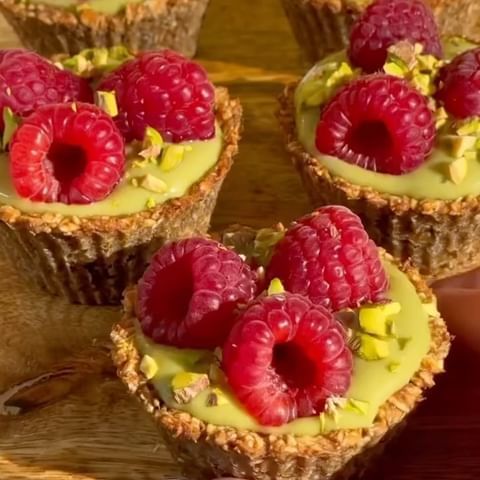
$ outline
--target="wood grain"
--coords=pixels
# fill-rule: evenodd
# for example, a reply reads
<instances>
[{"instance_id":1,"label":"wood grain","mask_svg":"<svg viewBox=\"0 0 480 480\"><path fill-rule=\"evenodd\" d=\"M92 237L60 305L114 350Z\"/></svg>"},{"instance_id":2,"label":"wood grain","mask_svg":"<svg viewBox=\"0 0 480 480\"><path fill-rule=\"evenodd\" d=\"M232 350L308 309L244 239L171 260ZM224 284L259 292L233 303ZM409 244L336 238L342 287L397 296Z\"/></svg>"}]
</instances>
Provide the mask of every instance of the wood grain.
<instances>
[{"instance_id":1,"label":"wood grain","mask_svg":"<svg viewBox=\"0 0 480 480\"><path fill-rule=\"evenodd\" d=\"M162 445L148 417L127 394L114 375L108 354L108 333L118 314L117 309L72 306L33 290L19 280L14 270L0 259L0 479L92 480L169 479L178 478L178 471ZM242 223L258 227L272 224L278 221L287 222L309 210L307 199L284 151L274 115L276 104L275 98L284 82L296 77L302 70L300 56L277 0L258 0L254 2L238 0L212 0L199 47L199 57L206 66L215 82L227 85L232 92L241 98L245 111L245 129L239 157L223 189L213 220L213 227L219 229L231 223ZM477 480L480 476L480 359L458 344L448 362L448 374L444 375L429 399L418 411L406 431L390 449L371 480ZM18 45L14 35L4 23L0 23L0 48Z\"/></svg>"}]
</instances>

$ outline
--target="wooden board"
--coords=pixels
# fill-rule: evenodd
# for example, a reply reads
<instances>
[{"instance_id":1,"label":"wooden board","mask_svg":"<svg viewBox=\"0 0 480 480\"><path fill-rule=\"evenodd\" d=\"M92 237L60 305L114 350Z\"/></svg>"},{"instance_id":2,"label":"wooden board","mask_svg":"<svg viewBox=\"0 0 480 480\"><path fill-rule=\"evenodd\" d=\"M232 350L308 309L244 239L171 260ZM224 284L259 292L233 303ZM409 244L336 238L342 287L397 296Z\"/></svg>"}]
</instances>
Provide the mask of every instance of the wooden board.
<instances>
[{"instance_id":1,"label":"wooden board","mask_svg":"<svg viewBox=\"0 0 480 480\"><path fill-rule=\"evenodd\" d=\"M0 414L0 479L97 480L148 480L178 478L178 471L160 442L149 418L126 393L115 377L108 355L108 333L119 312L114 308L94 308L68 305L62 301L31 290L18 279L15 271L0 260L0 404L15 391L6 408ZM284 151L274 114L276 106L275 96L281 91L281 84L303 71L299 54L277 0L212 0L202 34L199 57L207 67L216 83L226 85L241 98L245 111L245 131L240 154L222 192L212 225L218 229L234 222L258 226L288 221L309 210L307 199ZM449 361L449 373L441 378L439 385L412 420L407 430L390 449L373 480L388 478L392 480L477 480L480 476L480 359L457 347ZM17 42L9 28L0 22L0 48L16 46Z\"/></svg>"}]
</instances>

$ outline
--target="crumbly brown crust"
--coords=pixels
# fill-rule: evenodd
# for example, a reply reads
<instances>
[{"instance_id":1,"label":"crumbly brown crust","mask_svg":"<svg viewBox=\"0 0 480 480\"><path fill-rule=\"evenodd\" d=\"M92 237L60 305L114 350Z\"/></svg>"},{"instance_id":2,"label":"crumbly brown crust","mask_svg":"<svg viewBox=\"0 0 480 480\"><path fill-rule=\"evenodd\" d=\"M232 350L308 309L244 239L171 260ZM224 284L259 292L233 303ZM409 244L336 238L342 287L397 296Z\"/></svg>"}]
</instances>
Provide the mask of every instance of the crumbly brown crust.
<instances>
[{"instance_id":1,"label":"crumbly brown crust","mask_svg":"<svg viewBox=\"0 0 480 480\"><path fill-rule=\"evenodd\" d=\"M108 15L88 8L68 9L45 3L33 3L17 0L1 0L0 10L16 32L24 46L35 50L45 56L61 53L72 55L84 49L101 46L106 47L122 44L132 51L152 50L162 47L170 48L192 57L196 52L198 36L209 0L146 0L136 3L127 4L125 9L114 15Z\"/></svg>"},{"instance_id":2,"label":"crumbly brown crust","mask_svg":"<svg viewBox=\"0 0 480 480\"><path fill-rule=\"evenodd\" d=\"M301 176L306 189L314 205L337 204L346 205L361 217L369 234L379 246L383 247L399 260L404 261L410 258L423 275L432 280L450 276L470 270L480 265L480 197L466 197L451 201L437 200L420 200L378 192L371 188L353 184L340 177L334 176L313 156L308 153L298 139L295 120L294 94L297 84L289 84L279 98L280 106L278 117L283 130L287 148L294 164Z\"/></svg>"},{"instance_id":3,"label":"crumbly brown crust","mask_svg":"<svg viewBox=\"0 0 480 480\"><path fill-rule=\"evenodd\" d=\"M0 242L19 270L51 293L66 296L72 303L111 304L119 303L123 289L129 284L135 282L143 272L151 256L166 240L206 233L221 185L232 165L234 156L237 152L240 135L242 110L239 101L230 98L226 89L216 88L217 118L222 130L224 143L218 162L205 177L191 187L185 195L131 215L120 216L79 217L48 213L44 214L26 213L7 205L0 205Z\"/></svg>"},{"instance_id":4,"label":"crumbly brown crust","mask_svg":"<svg viewBox=\"0 0 480 480\"><path fill-rule=\"evenodd\" d=\"M135 345L133 322L135 318L136 288L132 287L126 294L124 302L124 317L112 331L113 357L119 377L153 417L174 458L178 460L191 478L202 479L224 476L262 480L284 479L319 480L346 478L364 468L366 458L371 456L402 423L405 418L423 398L425 391L434 385L434 375L443 372L444 360L449 352L450 338L444 322L439 316L430 318L432 340L429 352L412 380L382 405L373 426L369 428L335 431L321 436L296 437L292 435L270 435L204 423L187 413L174 410L164 405L139 368L141 357ZM422 297L431 299L432 293L416 269L407 264L400 267L409 277Z\"/></svg>"},{"instance_id":5,"label":"crumbly brown crust","mask_svg":"<svg viewBox=\"0 0 480 480\"><path fill-rule=\"evenodd\" d=\"M281 0L295 36L306 57L309 62L316 62L328 54L345 48L348 44L349 33L353 23L372 0ZM464 36L476 41L480 41L480 3L476 0L426 0L434 12L441 35L455 35Z\"/></svg>"}]
</instances>

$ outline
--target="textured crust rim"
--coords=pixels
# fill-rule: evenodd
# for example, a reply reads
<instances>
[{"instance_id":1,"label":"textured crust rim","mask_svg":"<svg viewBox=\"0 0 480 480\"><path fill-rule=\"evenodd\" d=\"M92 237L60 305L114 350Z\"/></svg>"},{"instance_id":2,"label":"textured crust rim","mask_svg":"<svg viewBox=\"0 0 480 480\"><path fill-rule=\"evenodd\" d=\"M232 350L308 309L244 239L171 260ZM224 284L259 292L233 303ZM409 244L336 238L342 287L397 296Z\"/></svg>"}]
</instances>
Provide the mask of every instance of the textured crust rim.
<instances>
[{"instance_id":1,"label":"textured crust rim","mask_svg":"<svg viewBox=\"0 0 480 480\"><path fill-rule=\"evenodd\" d=\"M315 437L295 437L291 435L271 435L206 424L186 413L170 409L163 404L139 368L141 358L134 342L134 327L136 290L133 286L125 296L124 315L120 323L112 330L113 358L120 378L132 394L138 398L148 412L152 414L170 448L187 441L190 446L188 453L192 461L202 455L201 450L209 451L213 447L232 458L227 471L216 471L215 474L239 474L232 465L248 462L252 469L252 478L276 478L267 474L272 464L295 463L300 470L290 471L291 478L307 478L306 459L316 458L321 464L321 476L317 474L313 478L327 478L339 472L349 461L369 448L379 444L387 433L402 422L422 399L425 391L434 385L434 375L443 372L445 359L449 350L451 338L441 317L429 317L432 339L430 349L412 380L381 406L374 425L369 428L338 431ZM407 263L399 266L408 276L421 296L428 300L433 294L417 271ZM318 466L310 470L313 474ZM199 451L193 453L193 448Z\"/></svg>"},{"instance_id":2,"label":"textured crust rim","mask_svg":"<svg viewBox=\"0 0 480 480\"><path fill-rule=\"evenodd\" d=\"M147 224L159 221L161 218L165 222L187 208L200 202L205 195L209 191L225 178L233 163L233 157L237 154L241 128L242 109L239 100L230 98L227 89L218 86L215 90L216 96L216 113L223 135L223 148L218 161L211 171L205 175L203 179L193 185L186 194L181 197L169 200L151 209L147 209L130 215L120 216L100 216L88 217L66 216L59 214L45 213L41 214L33 213L26 213L7 205L0 205L0 220L15 228L24 228L35 234L43 233L64 235L87 236L93 234L111 233L119 230L126 233L133 231Z\"/></svg>"},{"instance_id":3,"label":"textured crust rim","mask_svg":"<svg viewBox=\"0 0 480 480\"><path fill-rule=\"evenodd\" d=\"M88 8L69 9L42 2L31 3L19 0L1 0L0 10L17 33L25 45L38 50L45 55L51 55L63 51L72 55L85 48L123 44L133 51L149 50L160 47L172 48L188 56L193 56L196 50L198 36L206 9L210 0L145 0L134 3L127 3L125 7L115 14L108 14Z\"/></svg>"},{"instance_id":4,"label":"textured crust rim","mask_svg":"<svg viewBox=\"0 0 480 480\"><path fill-rule=\"evenodd\" d=\"M326 181L345 194L347 198L356 200L363 199L377 208L387 207L398 215L411 211L419 214L432 216L441 215L450 215L457 216L480 209L480 197L469 196L453 200L446 200L416 199L405 196L400 196L379 192L369 187L355 185L340 177L332 175L325 166L321 165L315 157L308 153L298 139L295 117L294 95L298 82L294 82L286 86L279 98L280 108L278 112L278 116L284 135L288 152L294 157L298 167L307 170L312 174L322 178Z\"/></svg>"}]
</instances>

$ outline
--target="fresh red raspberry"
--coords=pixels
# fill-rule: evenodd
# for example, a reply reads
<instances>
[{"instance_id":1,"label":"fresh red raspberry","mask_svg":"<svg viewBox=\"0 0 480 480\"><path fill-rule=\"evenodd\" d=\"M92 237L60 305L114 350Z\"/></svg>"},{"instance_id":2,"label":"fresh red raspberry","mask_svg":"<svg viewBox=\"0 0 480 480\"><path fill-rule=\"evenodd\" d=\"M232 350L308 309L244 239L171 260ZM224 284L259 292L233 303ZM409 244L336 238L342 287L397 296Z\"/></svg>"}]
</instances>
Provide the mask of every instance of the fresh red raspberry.
<instances>
[{"instance_id":1,"label":"fresh red raspberry","mask_svg":"<svg viewBox=\"0 0 480 480\"><path fill-rule=\"evenodd\" d=\"M19 195L30 200L46 202L60 202L68 204L85 204L101 200L110 194L123 175L125 163L124 143L123 138L111 118L95 105L66 103L41 106L23 122L14 135L10 147L10 168L13 184Z\"/></svg>"},{"instance_id":2,"label":"fresh red raspberry","mask_svg":"<svg viewBox=\"0 0 480 480\"><path fill-rule=\"evenodd\" d=\"M84 102L93 102L93 94L87 81L67 71L61 70L37 54L21 49L14 49L10 50L0 50L0 133L3 129L3 107L8 107L17 115L26 116L39 106L47 104L60 103L76 100Z\"/></svg>"},{"instance_id":3,"label":"fresh red raspberry","mask_svg":"<svg viewBox=\"0 0 480 480\"><path fill-rule=\"evenodd\" d=\"M138 302L140 323L144 333L156 342L183 348L214 348L222 344L229 332L234 321L237 308L251 301L256 292L255 274L239 255L214 241L202 238L192 238L168 244L157 252L139 284Z\"/></svg>"},{"instance_id":4,"label":"fresh red raspberry","mask_svg":"<svg viewBox=\"0 0 480 480\"><path fill-rule=\"evenodd\" d=\"M366 302L373 303L385 300L388 287L387 275L381 262L377 247L367 234L359 218L346 207L338 206L325 206L293 223L282 240L277 244L267 271L267 279L279 278L287 291L304 295L316 304L322 305L332 311L338 311L345 308L355 308Z\"/></svg>"},{"instance_id":5,"label":"fresh red raspberry","mask_svg":"<svg viewBox=\"0 0 480 480\"><path fill-rule=\"evenodd\" d=\"M427 98L402 79L384 74L373 74L357 79L339 91L323 110L316 131L316 146L320 152L340 158L348 162L373 171L397 175L412 171L422 164L433 149L436 133L434 116L428 105Z\"/></svg>"},{"instance_id":6,"label":"fresh red raspberry","mask_svg":"<svg viewBox=\"0 0 480 480\"><path fill-rule=\"evenodd\" d=\"M349 388L352 375L352 354L346 343L344 330L326 309L319 305L315 305L303 296L289 293L265 297L255 302L243 313L233 327L223 348L223 369L230 385L236 396L250 413L263 425L282 425L297 418L315 415L324 411L327 398L331 396L342 396Z\"/></svg>"},{"instance_id":7,"label":"fresh red raspberry","mask_svg":"<svg viewBox=\"0 0 480 480\"><path fill-rule=\"evenodd\" d=\"M425 52L441 58L442 54L442 48L438 31L433 14L427 5L421 0L376 0L353 25L350 36L350 44L348 54L351 61L355 66L362 68L365 72L370 73L382 69L387 57L387 48L403 40L422 44Z\"/></svg>"},{"instance_id":8,"label":"fresh red raspberry","mask_svg":"<svg viewBox=\"0 0 480 480\"><path fill-rule=\"evenodd\" d=\"M438 79L438 84L439 88L437 92L436 97L444 106L448 113L459 119L480 115L480 48L476 48L465 52L454 58L451 63L444 66L441 70Z\"/></svg>"},{"instance_id":9,"label":"fresh red raspberry","mask_svg":"<svg viewBox=\"0 0 480 480\"><path fill-rule=\"evenodd\" d=\"M141 53L137 58L123 65L108 76L99 86L99 90L115 92L120 114L114 119L128 142L134 139L142 140L147 126L157 129L167 141L178 142L188 140L203 140L213 137L215 130L214 97L214 87L208 79L205 70L198 64L172 51L165 50L158 52Z\"/></svg>"}]
</instances>

